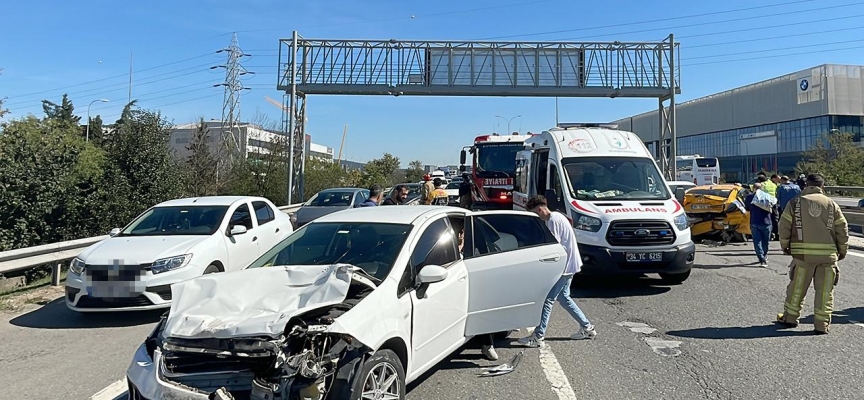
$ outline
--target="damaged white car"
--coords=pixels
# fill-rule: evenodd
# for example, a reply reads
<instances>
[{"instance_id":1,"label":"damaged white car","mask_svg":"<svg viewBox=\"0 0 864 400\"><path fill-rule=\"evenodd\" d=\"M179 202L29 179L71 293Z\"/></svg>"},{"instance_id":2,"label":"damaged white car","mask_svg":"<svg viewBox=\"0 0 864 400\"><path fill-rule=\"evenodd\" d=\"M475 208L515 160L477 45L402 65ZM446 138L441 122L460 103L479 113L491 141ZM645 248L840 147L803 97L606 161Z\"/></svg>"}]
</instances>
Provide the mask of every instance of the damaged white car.
<instances>
[{"instance_id":1,"label":"damaged white car","mask_svg":"<svg viewBox=\"0 0 864 400\"><path fill-rule=\"evenodd\" d=\"M473 212L453 207L414 206L351 209L325 216L296 231L241 272L203 276L172 286L174 301L169 312L139 348L127 372L130 399L287 399L405 399L407 385L476 335L501 332L538 324L544 297L563 272L566 253L538 217L530 213L511 211Z\"/></svg>"}]
</instances>

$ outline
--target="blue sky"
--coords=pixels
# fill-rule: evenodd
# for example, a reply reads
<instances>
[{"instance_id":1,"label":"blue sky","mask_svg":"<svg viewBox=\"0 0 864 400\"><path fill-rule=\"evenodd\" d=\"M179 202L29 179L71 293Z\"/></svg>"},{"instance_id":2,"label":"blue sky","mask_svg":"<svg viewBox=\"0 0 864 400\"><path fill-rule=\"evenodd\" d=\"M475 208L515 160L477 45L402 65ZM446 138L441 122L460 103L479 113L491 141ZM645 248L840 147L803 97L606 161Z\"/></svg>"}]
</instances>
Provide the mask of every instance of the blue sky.
<instances>
[{"instance_id":1,"label":"blue sky","mask_svg":"<svg viewBox=\"0 0 864 400\"><path fill-rule=\"evenodd\" d=\"M41 113L40 99L58 100L67 92L83 117L90 101L106 97L110 103L94 103L90 111L113 123L127 99L130 52L133 56L133 96L142 108L157 109L177 124L222 117L222 90L212 86L224 80L224 71L208 68L225 62L224 54L214 52L229 45L232 31L236 30L241 48L251 55L243 64L256 75L242 81L251 89L242 95L242 118L247 119L258 113L278 122L281 111L264 100L265 96L282 99L276 88L278 39L290 37L295 28L304 38L373 39L471 40L504 37L508 40L658 41L673 33L681 44L682 80L680 102L825 63L864 64L864 1L812 0L727 1L723 2L669 0L648 5L644 0L623 0L615 3L562 0L535 1L523 0L427 1L409 0L347 1L221 0L124 2L93 0L81 2L12 2L4 7L4 39L0 40L0 97L8 97L9 118ZM511 130L536 131L555 126L554 98L497 97L415 97L310 95L307 130L314 142L338 149L344 125L349 125L343 157L364 162L390 152L404 163L417 158L427 164L457 164L459 150L477 135L508 129L499 115L513 118ZM654 99L562 99L558 102L561 122L606 122L657 108Z\"/></svg>"}]
</instances>

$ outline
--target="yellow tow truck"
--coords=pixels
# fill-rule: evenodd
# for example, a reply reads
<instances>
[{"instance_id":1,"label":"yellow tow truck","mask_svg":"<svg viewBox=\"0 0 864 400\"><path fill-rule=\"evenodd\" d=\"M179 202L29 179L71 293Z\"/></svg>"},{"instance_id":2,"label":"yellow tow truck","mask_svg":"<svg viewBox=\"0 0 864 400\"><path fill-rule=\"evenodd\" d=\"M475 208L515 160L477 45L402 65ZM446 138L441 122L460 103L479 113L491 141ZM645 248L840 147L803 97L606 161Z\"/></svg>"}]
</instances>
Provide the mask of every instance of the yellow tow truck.
<instances>
[{"instance_id":1,"label":"yellow tow truck","mask_svg":"<svg viewBox=\"0 0 864 400\"><path fill-rule=\"evenodd\" d=\"M697 186L686 191L683 206L691 225L691 235L695 237L704 236L720 236L724 242L743 242L751 234L750 227L750 215L746 212L744 201L748 192L745 187L732 184L719 184L713 185Z\"/></svg>"}]
</instances>

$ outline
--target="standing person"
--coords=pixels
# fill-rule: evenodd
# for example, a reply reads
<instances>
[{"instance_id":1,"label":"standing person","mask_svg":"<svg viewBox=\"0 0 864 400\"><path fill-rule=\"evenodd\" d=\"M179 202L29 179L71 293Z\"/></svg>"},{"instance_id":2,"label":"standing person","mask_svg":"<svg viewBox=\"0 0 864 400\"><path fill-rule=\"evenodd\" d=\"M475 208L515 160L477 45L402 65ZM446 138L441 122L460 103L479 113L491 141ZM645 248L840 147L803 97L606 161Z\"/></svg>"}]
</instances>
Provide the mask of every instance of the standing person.
<instances>
[{"instance_id":1,"label":"standing person","mask_svg":"<svg viewBox=\"0 0 864 400\"><path fill-rule=\"evenodd\" d=\"M571 340L592 339L597 335L594 325L588 319L570 296L570 287L574 275L580 271L581 265L581 258L572 226L564 215L559 212L549 211L547 199L541 195L535 195L526 202L526 209L536 214L544 221L551 232L566 251L567 257L565 269L562 275L547 295L541 316L541 321L535 329L533 334L518 340L519 344L530 347L540 347L543 342L554 303L557 300L581 326L580 331L571 336Z\"/></svg>"},{"instance_id":2,"label":"standing person","mask_svg":"<svg viewBox=\"0 0 864 400\"><path fill-rule=\"evenodd\" d=\"M398 184L393 190L391 194L381 205L402 205L407 198L409 190L407 186L402 184Z\"/></svg>"},{"instance_id":3,"label":"standing person","mask_svg":"<svg viewBox=\"0 0 864 400\"><path fill-rule=\"evenodd\" d=\"M798 325L801 310L806 293L812 280L815 288L814 329L817 334L828 334L833 310L833 291L839 277L837 262L846 258L848 249L849 231L848 223L838 204L824 194L824 178L818 174L810 174L806 180L806 187L799 196L790 200L781 218L780 234L781 247L784 253L792 255L793 260L784 308L784 312L777 315L776 321L784 326L793 327Z\"/></svg>"},{"instance_id":4,"label":"standing person","mask_svg":"<svg viewBox=\"0 0 864 400\"><path fill-rule=\"evenodd\" d=\"M355 208L364 207L371 207L378 206L381 201L383 196L382 189L380 185L375 184L369 188L370 194L368 199L362 203L358 204Z\"/></svg>"},{"instance_id":5,"label":"standing person","mask_svg":"<svg viewBox=\"0 0 864 400\"><path fill-rule=\"evenodd\" d=\"M422 204L428 205L431 204L432 199L431 194L435 189L434 185L431 181L431 177L428 173L423 176L424 182L421 188L421 196L420 200Z\"/></svg>"},{"instance_id":6,"label":"standing person","mask_svg":"<svg viewBox=\"0 0 864 400\"><path fill-rule=\"evenodd\" d=\"M804 174L800 174L796 183L799 187L799 189L803 191L805 189L806 185L806 181L805 176Z\"/></svg>"},{"instance_id":7,"label":"standing person","mask_svg":"<svg viewBox=\"0 0 864 400\"><path fill-rule=\"evenodd\" d=\"M762 183L763 191L776 197L776 190L777 186L775 183L768 179L767 175L763 172L760 172L757 176L757 182Z\"/></svg>"},{"instance_id":8,"label":"standing person","mask_svg":"<svg viewBox=\"0 0 864 400\"><path fill-rule=\"evenodd\" d=\"M448 205L449 202L447 193L444 189L444 181L439 178L435 178L433 181L434 190L430 194L431 201L427 204L444 205Z\"/></svg>"},{"instance_id":9,"label":"standing person","mask_svg":"<svg viewBox=\"0 0 864 400\"><path fill-rule=\"evenodd\" d=\"M767 266L767 259L772 222L771 219L771 212L762 205L754 204L754 200L761 190L763 191L763 184L758 182L754 184L754 192L748 195L745 199L745 208L750 214L750 228L756 255L761 266Z\"/></svg>"},{"instance_id":10,"label":"standing person","mask_svg":"<svg viewBox=\"0 0 864 400\"><path fill-rule=\"evenodd\" d=\"M464 171L462 175L463 179L459 187L459 191L460 205L461 208L470 209L472 202L472 186L471 175Z\"/></svg>"},{"instance_id":11,"label":"standing person","mask_svg":"<svg viewBox=\"0 0 864 400\"><path fill-rule=\"evenodd\" d=\"M801 191L798 185L792 182L788 176L782 176L781 179L781 184L778 188L777 192L778 204L778 208L780 215L784 211L787 204L790 200L800 195Z\"/></svg>"}]
</instances>

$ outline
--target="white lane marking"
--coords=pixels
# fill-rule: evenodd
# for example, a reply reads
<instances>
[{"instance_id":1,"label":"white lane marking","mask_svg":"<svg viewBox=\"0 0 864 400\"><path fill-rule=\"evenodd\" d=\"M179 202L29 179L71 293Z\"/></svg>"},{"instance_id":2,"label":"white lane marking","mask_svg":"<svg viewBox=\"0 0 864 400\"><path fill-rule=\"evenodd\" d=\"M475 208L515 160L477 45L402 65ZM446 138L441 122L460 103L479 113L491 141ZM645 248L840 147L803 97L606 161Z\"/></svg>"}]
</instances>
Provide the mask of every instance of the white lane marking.
<instances>
[{"instance_id":1,"label":"white lane marking","mask_svg":"<svg viewBox=\"0 0 864 400\"><path fill-rule=\"evenodd\" d=\"M864 258L864 253L859 253L852 251L847 251L847 255L850 255L858 257Z\"/></svg>"},{"instance_id":2,"label":"white lane marking","mask_svg":"<svg viewBox=\"0 0 864 400\"><path fill-rule=\"evenodd\" d=\"M573 390L566 375L557 360L548 343L544 343L539 347L540 355L540 362L546 378L548 382L552 385L552 389L557 395L559 400L576 400L575 392Z\"/></svg>"},{"instance_id":3,"label":"white lane marking","mask_svg":"<svg viewBox=\"0 0 864 400\"><path fill-rule=\"evenodd\" d=\"M652 328L647 324L641 323L624 321L626 322L620 322L615 325L629 328L629 330L635 333L651 334L658 329Z\"/></svg>"},{"instance_id":4,"label":"white lane marking","mask_svg":"<svg viewBox=\"0 0 864 400\"><path fill-rule=\"evenodd\" d=\"M126 393L127 389L126 379L124 378L112 383L112 384L90 397L90 400L114 400Z\"/></svg>"},{"instance_id":5,"label":"white lane marking","mask_svg":"<svg viewBox=\"0 0 864 400\"><path fill-rule=\"evenodd\" d=\"M682 351L677 348L683 343L680 341L663 340L661 339L652 337L648 337L644 339L647 344L652 347L652 350L656 353L662 356L674 357L680 355Z\"/></svg>"}]
</instances>

